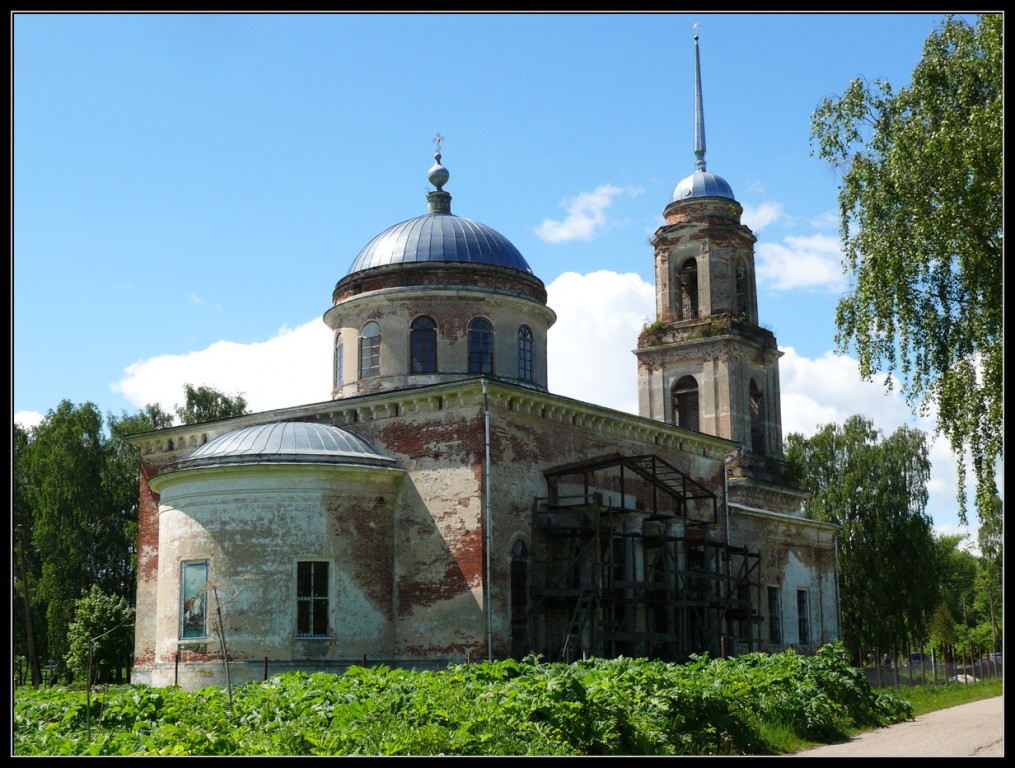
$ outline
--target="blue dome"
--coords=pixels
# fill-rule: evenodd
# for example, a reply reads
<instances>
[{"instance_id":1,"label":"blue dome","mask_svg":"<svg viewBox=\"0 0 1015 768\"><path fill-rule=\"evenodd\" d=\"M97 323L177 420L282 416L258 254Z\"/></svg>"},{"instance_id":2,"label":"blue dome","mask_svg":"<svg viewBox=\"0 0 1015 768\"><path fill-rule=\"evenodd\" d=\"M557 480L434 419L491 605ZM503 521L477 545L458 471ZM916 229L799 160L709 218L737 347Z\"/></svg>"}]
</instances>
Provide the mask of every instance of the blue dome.
<instances>
[{"instance_id":1,"label":"blue dome","mask_svg":"<svg viewBox=\"0 0 1015 768\"><path fill-rule=\"evenodd\" d=\"M378 234L363 248L350 267L348 274L375 267L406 263L431 262L461 262L509 267L531 274L532 270L518 249L506 238L492 228L472 220L444 212L434 212L401 222Z\"/></svg>"},{"instance_id":2,"label":"blue dome","mask_svg":"<svg viewBox=\"0 0 1015 768\"><path fill-rule=\"evenodd\" d=\"M330 425L300 422L282 422L244 428L221 435L195 450L181 465L192 466L205 466L221 464L280 462L304 462L392 464L394 460L379 453L364 439L350 432Z\"/></svg>"},{"instance_id":3,"label":"blue dome","mask_svg":"<svg viewBox=\"0 0 1015 768\"><path fill-rule=\"evenodd\" d=\"M681 180L676 186L671 197L671 203L690 198L711 197L721 197L736 200L729 184L722 177L710 172L699 170Z\"/></svg>"},{"instance_id":4,"label":"blue dome","mask_svg":"<svg viewBox=\"0 0 1015 768\"><path fill-rule=\"evenodd\" d=\"M469 219L453 215L450 208L451 195L442 189L449 179L449 172L441 163L440 143L444 138L438 134L434 141L438 146L434 164L428 172L428 179L437 188L427 193L428 213L399 223L378 234L360 251L346 275L373 268L400 264L433 262L440 263L454 262L491 265L512 268L532 275L532 270L516 247L500 233L485 225Z\"/></svg>"}]
</instances>

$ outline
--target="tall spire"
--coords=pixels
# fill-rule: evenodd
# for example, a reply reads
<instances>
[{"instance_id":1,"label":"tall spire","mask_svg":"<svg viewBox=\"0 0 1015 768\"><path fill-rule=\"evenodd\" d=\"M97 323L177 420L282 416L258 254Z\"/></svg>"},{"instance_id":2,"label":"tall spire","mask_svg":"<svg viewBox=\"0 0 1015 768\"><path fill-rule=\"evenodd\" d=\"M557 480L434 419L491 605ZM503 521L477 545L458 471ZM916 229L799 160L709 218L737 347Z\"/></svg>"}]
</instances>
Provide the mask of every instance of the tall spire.
<instances>
[{"instance_id":1,"label":"tall spire","mask_svg":"<svg viewBox=\"0 0 1015 768\"><path fill-rule=\"evenodd\" d=\"M722 177L707 171L705 157L706 147L700 65L699 38L697 32L699 25L694 23L695 65L695 130L694 153L696 158L695 171L678 182L671 197L670 203L692 198L711 197L722 197L735 200L733 192L728 183Z\"/></svg>"},{"instance_id":2,"label":"tall spire","mask_svg":"<svg viewBox=\"0 0 1015 768\"><path fill-rule=\"evenodd\" d=\"M697 32L699 26L696 22L693 26L695 30L694 38L695 48L695 142L694 153L696 157L696 171L706 171L705 153L706 148L700 68L699 39Z\"/></svg>"}]
</instances>

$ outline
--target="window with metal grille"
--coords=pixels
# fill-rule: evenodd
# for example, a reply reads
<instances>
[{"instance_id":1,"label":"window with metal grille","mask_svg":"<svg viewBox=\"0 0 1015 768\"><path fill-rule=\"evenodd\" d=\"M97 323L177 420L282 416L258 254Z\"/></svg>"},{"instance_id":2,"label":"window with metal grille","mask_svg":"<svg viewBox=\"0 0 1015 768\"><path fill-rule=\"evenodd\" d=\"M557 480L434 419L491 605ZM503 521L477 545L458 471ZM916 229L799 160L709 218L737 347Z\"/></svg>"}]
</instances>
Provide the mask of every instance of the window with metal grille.
<instances>
[{"instance_id":1,"label":"window with metal grille","mask_svg":"<svg viewBox=\"0 0 1015 768\"><path fill-rule=\"evenodd\" d=\"M380 376L380 370L381 330L377 323L369 322L363 327L359 341L360 349L360 369L359 374L361 379Z\"/></svg>"},{"instance_id":2,"label":"window with metal grille","mask_svg":"<svg viewBox=\"0 0 1015 768\"><path fill-rule=\"evenodd\" d=\"M493 333L491 324L483 318L476 318L471 321L468 328L469 348L469 373L493 374Z\"/></svg>"},{"instance_id":3,"label":"window with metal grille","mask_svg":"<svg viewBox=\"0 0 1015 768\"><path fill-rule=\"evenodd\" d=\"M436 324L434 320L426 316L417 318L410 324L410 373L416 374L423 373L433 373L437 371L437 337Z\"/></svg>"},{"instance_id":4,"label":"window with metal grille","mask_svg":"<svg viewBox=\"0 0 1015 768\"><path fill-rule=\"evenodd\" d=\"M344 385L344 347L340 340L336 340L335 355L335 386L340 387Z\"/></svg>"},{"instance_id":5,"label":"window with metal grille","mask_svg":"<svg viewBox=\"0 0 1015 768\"><path fill-rule=\"evenodd\" d=\"M518 336L518 375L520 380L529 382L535 381L533 362L533 334L530 327L526 325L522 325L519 329Z\"/></svg>"},{"instance_id":6,"label":"window with metal grille","mask_svg":"<svg viewBox=\"0 0 1015 768\"><path fill-rule=\"evenodd\" d=\"M301 637L324 637L328 635L328 610L329 606L328 589L328 561L299 561L297 565L297 635Z\"/></svg>"}]
</instances>

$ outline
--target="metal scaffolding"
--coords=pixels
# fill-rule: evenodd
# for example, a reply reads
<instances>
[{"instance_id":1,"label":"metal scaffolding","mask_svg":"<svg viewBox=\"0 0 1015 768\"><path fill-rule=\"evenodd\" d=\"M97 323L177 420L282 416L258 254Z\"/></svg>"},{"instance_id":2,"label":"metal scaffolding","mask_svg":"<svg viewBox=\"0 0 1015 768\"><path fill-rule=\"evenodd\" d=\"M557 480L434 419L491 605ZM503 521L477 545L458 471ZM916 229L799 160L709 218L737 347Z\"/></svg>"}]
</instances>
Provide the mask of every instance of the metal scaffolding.
<instances>
[{"instance_id":1,"label":"metal scaffolding","mask_svg":"<svg viewBox=\"0 0 1015 768\"><path fill-rule=\"evenodd\" d=\"M530 596L527 626L528 646L548 659L569 661L588 656L608 657L631 656L683 662L692 654L731 655L739 645L752 650L759 647L761 585L760 554L730 543L718 496L656 455L615 457L546 472L549 497L534 499Z\"/></svg>"}]
</instances>

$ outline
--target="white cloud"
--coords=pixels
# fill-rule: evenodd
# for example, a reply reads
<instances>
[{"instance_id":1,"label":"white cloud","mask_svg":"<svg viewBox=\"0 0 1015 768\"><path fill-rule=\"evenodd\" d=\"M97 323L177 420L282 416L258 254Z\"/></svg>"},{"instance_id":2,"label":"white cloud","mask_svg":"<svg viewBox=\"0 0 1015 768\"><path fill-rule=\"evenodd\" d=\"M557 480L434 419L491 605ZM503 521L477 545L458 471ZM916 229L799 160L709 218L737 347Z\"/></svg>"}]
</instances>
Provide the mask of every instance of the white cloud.
<instances>
[{"instance_id":1,"label":"white cloud","mask_svg":"<svg viewBox=\"0 0 1015 768\"><path fill-rule=\"evenodd\" d=\"M138 407L156 402L170 412L183 401L184 385L209 386L230 395L243 394L250 410L254 412L329 400L331 392L331 332L321 319L317 318L294 329L282 328L277 335L267 341L247 344L221 340L202 350L179 355L163 355L141 360L128 367L125 374L112 388Z\"/></svg>"},{"instance_id":2,"label":"white cloud","mask_svg":"<svg viewBox=\"0 0 1015 768\"><path fill-rule=\"evenodd\" d=\"M837 212L827 212L812 218L809 223L811 227L816 229L827 230L825 229L837 230L839 222L839 217Z\"/></svg>"},{"instance_id":3,"label":"white cloud","mask_svg":"<svg viewBox=\"0 0 1015 768\"><path fill-rule=\"evenodd\" d=\"M780 385L782 396L782 420L784 437L795 431L809 438L822 426L830 423L841 424L851 416L859 414L871 420L885 438L902 426L913 426L925 432L928 438L931 475L927 485L928 495L927 514L934 520L937 533L970 533L970 527L958 525L956 458L945 439L936 435L936 426L932 409L926 416L914 416L909 406L898 392L897 381L894 392L888 393L883 384L885 377L882 373L866 383L860 379L857 359L829 351L817 359L801 358L792 347L784 347L780 365ZM972 495L967 495L970 511L973 516ZM975 540L975 525L971 532Z\"/></svg>"},{"instance_id":4,"label":"white cloud","mask_svg":"<svg viewBox=\"0 0 1015 768\"><path fill-rule=\"evenodd\" d=\"M881 375L870 382L860 380L857 361L849 356L836 354L830 351L815 360L800 356L793 347L782 347L783 356L780 360L780 385L782 396L782 419L784 436L796 431L809 438L822 426L829 423L843 423L849 416L861 414L872 420L882 431L889 433L911 421L910 411L903 399L896 394L886 393ZM921 424L922 429L932 429L932 424Z\"/></svg>"},{"instance_id":5,"label":"white cloud","mask_svg":"<svg viewBox=\"0 0 1015 768\"><path fill-rule=\"evenodd\" d=\"M535 230L536 235L542 240L553 243L567 242L573 240L592 240L606 225L605 211L612 203L614 198L621 194L632 195L642 194L643 190L629 187L624 188L611 185L601 185L592 192L581 193L562 204L567 210L567 216L562 220L545 219Z\"/></svg>"},{"instance_id":6,"label":"white cloud","mask_svg":"<svg viewBox=\"0 0 1015 768\"><path fill-rule=\"evenodd\" d=\"M778 203L764 203L757 206L744 205L741 219L742 223L750 228L755 233L762 231L765 227L781 218L783 213L782 205Z\"/></svg>"},{"instance_id":7,"label":"white cloud","mask_svg":"<svg viewBox=\"0 0 1015 768\"><path fill-rule=\"evenodd\" d=\"M564 273L547 286L548 303L559 317L548 333L548 382L550 392L637 414L637 363L632 351L637 345L637 338L644 324L655 315L655 288L634 273L620 274L610 271L599 271L590 274Z\"/></svg>"},{"instance_id":8,"label":"white cloud","mask_svg":"<svg viewBox=\"0 0 1015 768\"><path fill-rule=\"evenodd\" d=\"M548 335L548 380L550 392L629 413L637 413L637 362L633 353L641 327L655 315L655 288L635 273L622 274L606 270L586 274L564 273L547 286L548 302L559 318ZM129 367L115 388L137 407L156 402L170 412L182 399L184 383L210 386L229 394L243 393L253 412L324 401L330 397L331 335L319 317L294 329L283 329L270 340L246 345L222 340L200 351L179 355L164 355L142 360ZM822 425L842 422L851 415L863 414L886 436L905 423L917 426L933 436L933 416L916 420L898 393L885 393L882 376L869 383L860 380L856 359L828 352L815 359L802 357L791 347L784 347L780 365L783 435L797 432L809 438ZM940 437L931 444L932 477L928 487L930 498L927 509L939 532L969 532L958 527L954 456Z\"/></svg>"},{"instance_id":9,"label":"white cloud","mask_svg":"<svg viewBox=\"0 0 1015 768\"><path fill-rule=\"evenodd\" d=\"M759 244L757 251L758 256L757 271L758 281L775 290L818 289L840 292L845 289L845 279L841 264L840 242L837 238L821 234L804 237L790 236L785 238L783 244L765 243Z\"/></svg>"},{"instance_id":10,"label":"white cloud","mask_svg":"<svg viewBox=\"0 0 1015 768\"><path fill-rule=\"evenodd\" d=\"M23 429L28 430L40 423L45 418L43 414L33 411L20 411L14 414L14 422L21 426Z\"/></svg>"}]
</instances>

